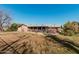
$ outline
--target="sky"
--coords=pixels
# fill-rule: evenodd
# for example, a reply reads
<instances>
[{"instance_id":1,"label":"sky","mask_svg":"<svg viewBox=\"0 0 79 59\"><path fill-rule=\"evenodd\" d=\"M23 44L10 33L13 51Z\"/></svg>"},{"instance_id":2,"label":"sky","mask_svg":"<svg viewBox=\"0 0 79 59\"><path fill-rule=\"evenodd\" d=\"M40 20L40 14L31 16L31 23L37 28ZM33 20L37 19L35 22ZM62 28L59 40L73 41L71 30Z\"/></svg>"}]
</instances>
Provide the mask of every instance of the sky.
<instances>
[{"instance_id":1,"label":"sky","mask_svg":"<svg viewBox=\"0 0 79 59\"><path fill-rule=\"evenodd\" d=\"M40 24L38 25L45 24L54 24L61 25L68 21L79 21L79 4L0 4L0 10L5 12L6 13L12 18L13 22L17 23L26 24Z\"/></svg>"}]
</instances>

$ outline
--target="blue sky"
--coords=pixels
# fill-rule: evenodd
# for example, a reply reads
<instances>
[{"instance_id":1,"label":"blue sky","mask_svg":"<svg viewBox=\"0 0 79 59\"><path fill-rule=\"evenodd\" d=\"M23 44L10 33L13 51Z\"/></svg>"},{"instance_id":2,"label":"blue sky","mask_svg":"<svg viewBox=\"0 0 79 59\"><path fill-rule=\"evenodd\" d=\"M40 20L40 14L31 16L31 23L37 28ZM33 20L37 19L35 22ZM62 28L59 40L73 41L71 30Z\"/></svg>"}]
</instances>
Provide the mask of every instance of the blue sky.
<instances>
[{"instance_id":1,"label":"blue sky","mask_svg":"<svg viewBox=\"0 0 79 59\"><path fill-rule=\"evenodd\" d=\"M9 14L12 18L14 20L12 21L18 23L31 24L60 24L58 25L63 24L68 21L79 21L79 5L77 4L0 4L0 10L2 10Z\"/></svg>"}]
</instances>

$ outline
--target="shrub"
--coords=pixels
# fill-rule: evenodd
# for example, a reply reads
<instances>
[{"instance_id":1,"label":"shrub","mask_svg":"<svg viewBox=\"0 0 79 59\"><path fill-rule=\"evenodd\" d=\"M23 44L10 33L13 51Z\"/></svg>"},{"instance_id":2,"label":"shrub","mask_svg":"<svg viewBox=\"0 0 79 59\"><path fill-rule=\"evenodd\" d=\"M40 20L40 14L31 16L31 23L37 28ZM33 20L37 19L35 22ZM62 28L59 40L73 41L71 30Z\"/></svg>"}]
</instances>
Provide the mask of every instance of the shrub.
<instances>
[{"instance_id":1,"label":"shrub","mask_svg":"<svg viewBox=\"0 0 79 59\"><path fill-rule=\"evenodd\" d=\"M62 28L64 30L59 34L62 34L70 36L74 35L79 33L79 23L74 21L72 22L68 22L64 24Z\"/></svg>"}]
</instances>

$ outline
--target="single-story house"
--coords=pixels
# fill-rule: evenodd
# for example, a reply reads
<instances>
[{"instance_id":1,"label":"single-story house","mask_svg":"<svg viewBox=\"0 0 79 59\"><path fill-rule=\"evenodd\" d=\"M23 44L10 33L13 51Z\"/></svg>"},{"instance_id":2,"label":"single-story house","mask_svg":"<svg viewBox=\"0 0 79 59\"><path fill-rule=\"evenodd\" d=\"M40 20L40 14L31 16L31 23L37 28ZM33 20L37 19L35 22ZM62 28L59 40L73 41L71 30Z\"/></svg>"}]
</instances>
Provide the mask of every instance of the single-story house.
<instances>
[{"instance_id":1,"label":"single-story house","mask_svg":"<svg viewBox=\"0 0 79 59\"><path fill-rule=\"evenodd\" d=\"M55 33L59 32L60 27L58 26L51 26L39 25L30 25L32 26L28 25L29 26L22 24L23 25L19 26L17 31L22 32L29 32L27 31L36 32L50 32Z\"/></svg>"}]
</instances>

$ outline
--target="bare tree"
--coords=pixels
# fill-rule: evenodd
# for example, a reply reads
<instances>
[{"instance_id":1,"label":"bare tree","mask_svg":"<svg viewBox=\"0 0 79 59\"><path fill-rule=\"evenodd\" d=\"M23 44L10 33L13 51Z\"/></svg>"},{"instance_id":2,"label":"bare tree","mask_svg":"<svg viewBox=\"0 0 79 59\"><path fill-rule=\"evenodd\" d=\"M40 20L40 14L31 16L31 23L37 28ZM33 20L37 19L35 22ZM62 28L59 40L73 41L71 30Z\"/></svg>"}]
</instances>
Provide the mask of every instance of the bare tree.
<instances>
[{"instance_id":1,"label":"bare tree","mask_svg":"<svg viewBox=\"0 0 79 59\"><path fill-rule=\"evenodd\" d=\"M8 28L10 26L11 22L11 17L2 11L0 11L0 31L4 31L4 28Z\"/></svg>"}]
</instances>

